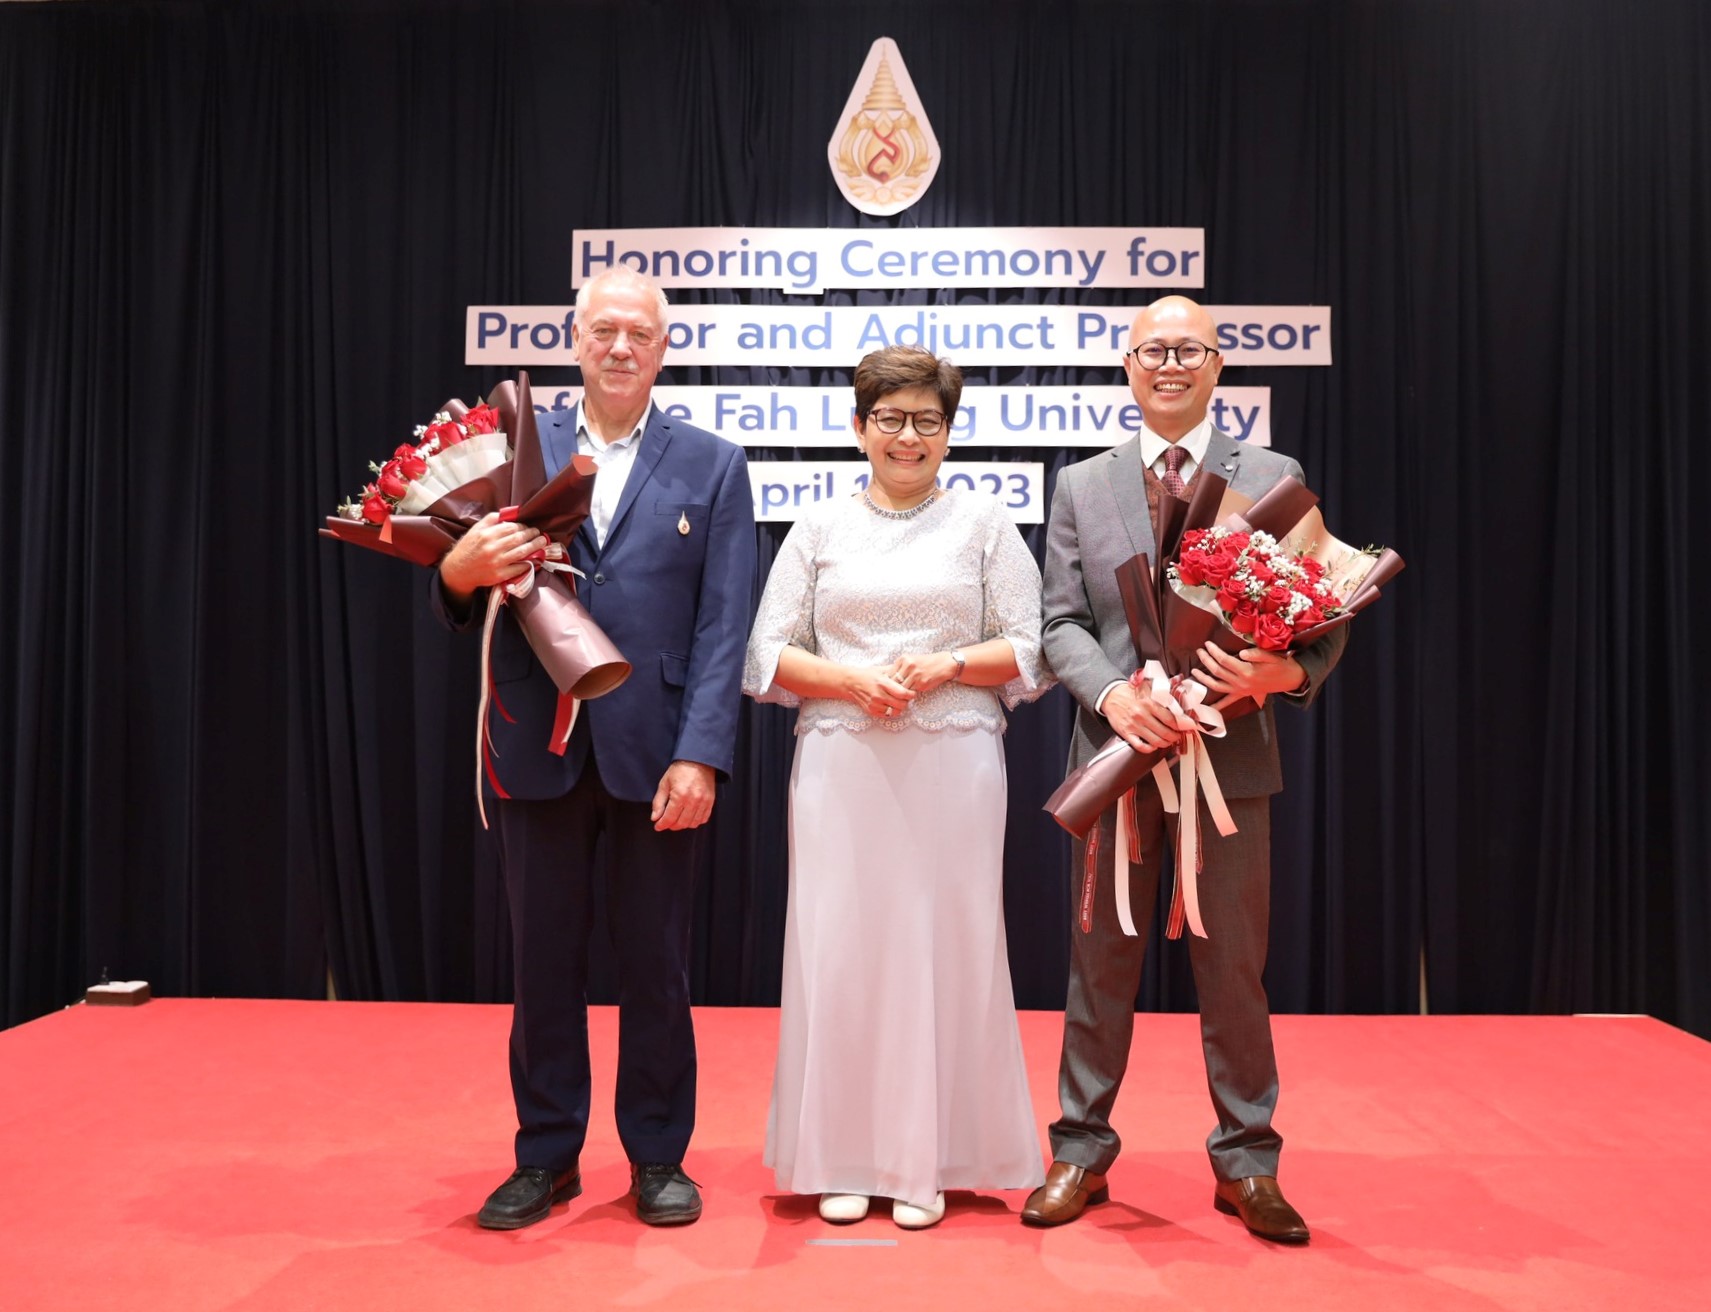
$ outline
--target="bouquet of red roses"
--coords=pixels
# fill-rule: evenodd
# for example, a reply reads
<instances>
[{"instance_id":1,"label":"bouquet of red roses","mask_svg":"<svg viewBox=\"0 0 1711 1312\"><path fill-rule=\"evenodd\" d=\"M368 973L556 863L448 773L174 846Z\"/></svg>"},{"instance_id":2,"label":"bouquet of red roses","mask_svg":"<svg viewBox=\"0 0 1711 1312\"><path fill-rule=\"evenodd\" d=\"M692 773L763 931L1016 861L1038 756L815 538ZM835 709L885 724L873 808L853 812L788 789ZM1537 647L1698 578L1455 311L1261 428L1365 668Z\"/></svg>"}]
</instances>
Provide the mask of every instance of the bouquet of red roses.
<instances>
[{"instance_id":1,"label":"bouquet of red roses","mask_svg":"<svg viewBox=\"0 0 1711 1312\"><path fill-rule=\"evenodd\" d=\"M426 425L416 427L415 442L400 445L384 465L369 463L375 478L360 495L339 505L338 514L343 518L373 525L380 529L383 541L390 541L389 522L394 513L420 515L444 496L486 474L513 457L500 413L484 402L470 410L454 399Z\"/></svg>"},{"instance_id":2,"label":"bouquet of red roses","mask_svg":"<svg viewBox=\"0 0 1711 1312\"><path fill-rule=\"evenodd\" d=\"M1290 552L1267 532L1224 526L1187 530L1181 538L1179 559L1166 568L1175 595L1204 610L1217 613L1230 629L1264 650L1282 651L1294 643L1296 635L1341 614L1346 607L1326 576L1325 564L1314 557Z\"/></svg>"},{"instance_id":3,"label":"bouquet of red roses","mask_svg":"<svg viewBox=\"0 0 1711 1312\"><path fill-rule=\"evenodd\" d=\"M488 709L494 694L488 658L498 608L508 603L528 643L559 689L559 707L548 746L561 754L566 748L580 699L598 697L622 684L632 668L577 598L566 546L588 515L596 470L593 460L578 454L548 482L526 372L515 383L503 382L486 402L471 409L455 399L445 404L432 423L417 428L417 442L399 446L385 465L370 465L376 480L326 520L321 534L434 568L469 528L491 511L532 526L549 540L525 574L489 591L482 641L482 683L477 736L477 799L486 820L479 779L484 772L498 795L507 796L489 760Z\"/></svg>"},{"instance_id":4,"label":"bouquet of red roses","mask_svg":"<svg viewBox=\"0 0 1711 1312\"><path fill-rule=\"evenodd\" d=\"M1084 839L1111 805L1130 800L1136 783L1151 771L1169 812L1181 812L1176 890L1167 935L1178 937L1184 920L1203 938L1194 891L1199 855L1196 798L1202 790L1221 834L1235 832L1202 739L1223 736L1227 720L1258 710L1263 697L1212 704L1208 690L1190 675L1197 649L1209 641L1232 652L1253 645L1277 652L1318 638L1376 600L1382 585L1403 568L1403 560L1390 549L1355 550L1328 534L1313 493L1294 477L1282 478L1256 502L1232 491L1223 478L1207 470L1197 479L1193 499L1165 497L1161 505L1160 554L1166 565L1155 575L1144 553L1118 566L1117 580L1140 667L1130 678L1172 709L1184 734L1180 748L1142 753L1115 735L1056 790L1044 808L1069 832ZM1116 838L1119 871L1139 846L1131 803L1119 808ZM1082 916L1088 925L1097 849L1097 834L1088 842ZM1135 933L1128 911L1126 877L1117 880L1119 917L1127 933ZM1180 790L1171 777L1170 766L1181 763Z\"/></svg>"}]
</instances>

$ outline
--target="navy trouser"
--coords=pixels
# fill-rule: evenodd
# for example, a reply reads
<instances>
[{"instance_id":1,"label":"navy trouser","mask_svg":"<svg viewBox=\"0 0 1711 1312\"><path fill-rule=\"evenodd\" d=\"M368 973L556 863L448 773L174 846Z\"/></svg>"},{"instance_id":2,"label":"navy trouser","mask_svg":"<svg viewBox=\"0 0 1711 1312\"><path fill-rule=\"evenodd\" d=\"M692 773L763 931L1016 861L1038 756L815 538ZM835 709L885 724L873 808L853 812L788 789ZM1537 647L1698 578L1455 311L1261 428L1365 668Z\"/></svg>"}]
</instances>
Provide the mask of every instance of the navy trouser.
<instances>
[{"instance_id":1,"label":"navy trouser","mask_svg":"<svg viewBox=\"0 0 1711 1312\"><path fill-rule=\"evenodd\" d=\"M586 1135L591 1087L587 1021L587 985L597 879L602 879L608 926L618 968L620 1033L615 1109L619 1138L631 1162L682 1162L693 1129L697 1064L689 1001L688 962L697 846L702 829L655 833L647 804L615 799L604 789L591 754L576 784L563 797L537 801L501 799L497 803L502 860L513 934L515 998L509 1061L517 1113L516 1164L562 1170L576 1163ZM596 866L596 843L604 836L607 858Z\"/></svg>"}]
</instances>

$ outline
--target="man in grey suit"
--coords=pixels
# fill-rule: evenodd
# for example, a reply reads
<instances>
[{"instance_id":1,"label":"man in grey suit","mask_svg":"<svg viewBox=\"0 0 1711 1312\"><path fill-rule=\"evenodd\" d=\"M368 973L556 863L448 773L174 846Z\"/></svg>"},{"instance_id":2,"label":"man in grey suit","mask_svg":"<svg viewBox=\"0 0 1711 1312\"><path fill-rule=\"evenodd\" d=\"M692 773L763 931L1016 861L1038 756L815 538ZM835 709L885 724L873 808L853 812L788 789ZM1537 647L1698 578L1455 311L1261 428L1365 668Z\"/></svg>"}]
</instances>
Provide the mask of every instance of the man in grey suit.
<instances>
[{"instance_id":1,"label":"man in grey suit","mask_svg":"<svg viewBox=\"0 0 1711 1312\"><path fill-rule=\"evenodd\" d=\"M1206 310L1185 297L1165 297L1136 317L1123 363L1145 423L1137 438L1060 473L1051 509L1044 579L1044 647L1052 668L1080 705L1069 765L1079 767L1115 732L1143 752L1172 746L1179 738L1172 716L1150 693L1127 682L1138 663L1115 577L1116 567L1140 552L1157 568L1154 517L1160 496L1190 491L1199 471L1210 467L1244 495L1257 496L1286 474L1302 477L1295 461L1263 449L1243 447L1209 423L1208 408L1221 368L1215 325ZM1282 788L1273 714L1277 699L1303 706L1312 700L1346 643L1346 626L1300 650L1277 654L1250 647L1237 656L1207 645L1197 653L1195 675L1217 698L1267 694L1261 711L1230 721L1228 735L1207 745L1238 832L1220 838L1202 810L1204 862L1197 886L1206 938L1189 935L1208 1081L1218 1120L1206 1143L1216 1181L1213 1206L1242 1220L1255 1235L1285 1243L1306 1243L1308 1227L1279 1191L1276 1178L1281 1138L1270 1125L1279 1083L1262 976L1269 938L1269 797ZM1074 927L1059 1083L1061 1117L1049 1128L1054 1160L1045 1184L1027 1199L1022 1218L1032 1225L1062 1225L1109 1197L1106 1178L1121 1145L1109 1121L1129 1056L1135 1003L1161 868L1170 852L1169 827L1157 789L1144 780L1136 792L1140 850L1129 873L1136 937L1121 932L1112 891L1115 807L1100 818L1098 889L1089 928Z\"/></svg>"}]
</instances>

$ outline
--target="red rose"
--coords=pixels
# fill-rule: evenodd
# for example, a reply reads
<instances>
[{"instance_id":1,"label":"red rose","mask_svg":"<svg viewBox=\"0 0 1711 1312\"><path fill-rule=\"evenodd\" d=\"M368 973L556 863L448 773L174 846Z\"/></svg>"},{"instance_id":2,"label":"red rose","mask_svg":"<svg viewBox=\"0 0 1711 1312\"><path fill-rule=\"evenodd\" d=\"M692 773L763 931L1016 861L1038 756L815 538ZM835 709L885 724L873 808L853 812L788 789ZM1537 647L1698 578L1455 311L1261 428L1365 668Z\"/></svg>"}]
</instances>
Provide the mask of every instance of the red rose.
<instances>
[{"instance_id":1,"label":"red rose","mask_svg":"<svg viewBox=\"0 0 1711 1312\"><path fill-rule=\"evenodd\" d=\"M1221 608L1227 612L1233 610L1247 595L1245 586L1239 579L1230 578L1218 589L1218 602Z\"/></svg>"},{"instance_id":2,"label":"red rose","mask_svg":"<svg viewBox=\"0 0 1711 1312\"><path fill-rule=\"evenodd\" d=\"M1212 586L1221 588L1230 577L1236 566L1236 553L1230 550L1226 544L1206 559L1204 566L1205 581Z\"/></svg>"},{"instance_id":3,"label":"red rose","mask_svg":"<svg viewBox=\"0 0 1711 1312\"><path fill-rule=\"evenodd\" d=\"M1251 555L1247 563L1247 568L1251 577L1261 583L1269 585L1277 580L1277 573L1266 559L1257 555Z\"/></svg>"},{"instance_id":4,"label":"red rose","mask_svg":"<svg viewBox=\"0 0 1711 1312\"><path fill-rule=\"evenodd\" d=\"M1252 631L1256 644L1264 650L1279 651L1288 647L1294 633L1289 624L1280 615L1268 614L1259 617Z\"/></svg>"},{"instance_id":5,"label":"red rose","mask_svg":"<svg viewBox=\"0 0 1711 1312\"><path fill-rule=\"evenodd\" d=\"M1324 565L1318 560L1311 557L1301 557L1298 562L1306 574L1310 582L1316 582L1322 578L1324 573Z\"/></svg>"},{"instance_id":6,"label":"red rose","mask_svg":"<svg viewBox=\"0 0 1711 1312\"><path fill-rule=\"evenodd\" d=\"M1230 627L1239 633L1246 635L1252 634L1260 617L1257 604L1250 599L1244 598L1232 608L1229 617Z\"/></svg>"},{"instance_id":7,"label":"red rose","mask_svg":"<svg viewBox=\"0 0 1711 1312\"><path fill-rule=\"evenodd\" d=\"M1282 583L1274 583L1266 590L1262 603L1263 609L1273 614L1280 613L1288 607L1294 595L1293 589Z\"/></svg>"},{"instance_id":8,"label":"red rose","mask_svg":"<svg viewBox=\"0 0 1711 1312\"><path fill-rule=\"evenodd\" d=\"M1205 581L1204 564L1204 553L1197 551L1184 551L1180 559L1178 569L1178 578L1183 584L1198 585Z\"/></svg>"},{"instance_id":9,"label":"red rose","mask_svg":"<svg viewBox=\"0 0 1711 1312\"><path fill-rule=\"evenodd\" d=\"M498 430L498 414L484 403L467 412L461 421L467 434L472 436L478 434L490 433Z\"/></svg>"},{"instance_id":10,"label":"red rose","mask_svg":"<svg viewBox=\"0 0 1711 1312\"><path fill-rule=\"evenodd\" d=\"M1249 532L1235 531L1227 534L1223 539L1221 545L1228 547L1234 553L1239 553L1247 549L1250 543L1251 537Z\"/></svg>"},{"instance_id":11,"label":"red rose","mask_svg":"<svg viewBox=\"0 0 1711 1312\"><path fill-rule=\"evenodd\" d=\"M417 447L411 444L403 444L395 449L393 462L407 480L414 481L421 478L426 473L426 461L418 452Z\"/></svg>"},{"instance_id":12,"label":"red rose","mask_svg":"<svg viewBox=\"0 0 1711 1312\"><path fill-rule=\"evenodd\" d=\"M1296 623L1302 628L1308 628L1323 622L1327 618L1323 610L1317 605L1311 605L1298 616Z\"/></svg>"},{"instance_id":13,"label":"red rose","mask_svg":"<svg viewBox=\"0 0 1711 1312\"><path fill-rule=\"evenodd\" d=\"M384 498L375 490L374 485L369 485L365 490L365 497L362 504L362 517L366 522L376 525L384 523L390 514L390 508Z\"/></svg>"},{"instance_id":14,"label":"red rose","mask_svg":"<svg viewBox=\"0 0 1711 1312\"><path fill-rule=\"evenodd\" d=\"M388 499L395 502L403 498L408 489L407 483L399 468L399 461L389 461L382 469L377 482L379 492Z\"/></svg>"},{"instance_id":15,"label":"red rose","mask_svg":"<svg viewBox=\"0 0 1711 1312\"><path fill-rule=\"evenodd\" d=\"M438 439L440 451L456 445L465 440L465 435L454 422L446 421L429 426L424 434L424 443L433 439Z\"/></svg>"}]
</instances>

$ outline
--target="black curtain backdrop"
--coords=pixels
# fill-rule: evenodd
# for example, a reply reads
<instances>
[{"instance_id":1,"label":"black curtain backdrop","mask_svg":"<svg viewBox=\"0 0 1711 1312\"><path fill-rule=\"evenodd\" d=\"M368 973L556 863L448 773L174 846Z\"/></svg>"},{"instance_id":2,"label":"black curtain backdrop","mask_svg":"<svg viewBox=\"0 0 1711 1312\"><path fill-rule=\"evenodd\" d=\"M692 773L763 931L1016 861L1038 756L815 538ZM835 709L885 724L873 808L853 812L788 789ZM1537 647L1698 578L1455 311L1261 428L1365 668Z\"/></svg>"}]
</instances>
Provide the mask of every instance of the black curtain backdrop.
<instances>
[{"instance_id":1,"label":"black curtain backdrop","mask_svg":"<svg viewBox=\"0 0 1711 1312\"><path fill-rule=\"evenodd\" d=\"M429 618L418 570L316 538L318 520L449 394L472 398L504 375L462 364L465 306L567 302L572 229L609 226L1188 225L1207 230L1207 302L1333 306L1335 367L1231 369L1226 382L1272 387L1275 445L1300 458L1342 537L1397 545L1411 563L1389 596L1357 622L1348 655L1315 710L1283 713L1288 789L1276 802L1272 996L1279 1011L1415 1011L1457 1011L1645 1011L1711 1035L1708 627L1700 497L1710 492L1711 16L1698 0L1168 0L1164 3L538 3L254 0L246 3L0 3L0 554L12 587L0 650L0 1019L14 1024L70 1002L104 969L175 995L340 997L496 1001L509 996L508 925L470 791L476 650ZM790 715L750 706L700 878L695 995L710 1004L774 1003L782 932ZM1071 712L1061 689L1012 718L1006 900L1018 1001L1061 1006L1069 929L1070 845L1038 808L1061 774ZM897 39L944 151L926 198L895 221L862 219L836 193L823 153L870 42ZM1153 953L1144 1005L1192 1005L1184 951ZM1141 300L1133 293L899 293L913 303ZM674 382L847 382L847 372L676 369ZM975 382L1118 383L1116 368L975 374ZM978 459L1045 459L1049 478L1089 451L971 451ZM757 590L785 529L763 526ZM955 780L918 806L956 806Z\"/></svg>"}]
</instances>

